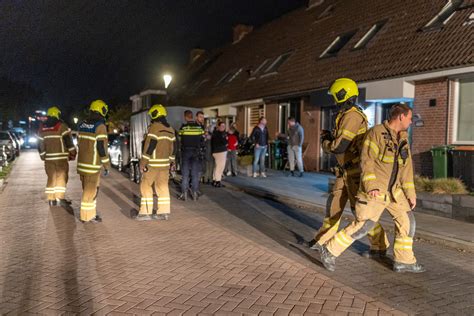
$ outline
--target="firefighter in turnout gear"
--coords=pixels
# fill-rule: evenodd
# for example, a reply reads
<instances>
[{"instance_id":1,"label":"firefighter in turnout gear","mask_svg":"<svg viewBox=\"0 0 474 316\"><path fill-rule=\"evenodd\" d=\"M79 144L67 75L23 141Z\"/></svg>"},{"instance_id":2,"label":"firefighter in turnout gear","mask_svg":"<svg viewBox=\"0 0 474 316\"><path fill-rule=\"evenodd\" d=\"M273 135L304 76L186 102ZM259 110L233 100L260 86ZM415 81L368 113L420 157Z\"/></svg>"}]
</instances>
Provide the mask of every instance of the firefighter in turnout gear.
<instances>
[{"instance_id":1,"label":"firefighter in turnout gear","mask_svg":"<svg viewBox=\"0 0 474 316\"><path fill-rule=\"evenodd\" d=\"M335 259L356 240L362 238L373 228L385 209L389 212L395 223L394 261L393 270L397 272L410 272L417 273L425 271L424 267L416 261L412 247L416 224L412 211L416 205L416 194L414 185L412 159L409 147L407 130L412 122L412 110L406 104L398 104L393 106L390 112L390 120L374 127L369 131L364 141L361 156L361 184L357 197L355 220L349 225L334 236L321 250L321 260L326 268L332 272L335 268Z\"/></svg>"},{"instance_id":2,"label":"firefighter in turnout gear","mask_svg":"<svg viewBox=\"0 0 474 316\"><path fill-rule=\"evenodd\" d=\"M356 104L359 93L357 85L353 80L346 78L340 78L333 83L328 91L333 97L337 105L341 108L336 116L334 133L322 133L322 148L327 153L335 154L337 165L335 169L336 180L327 201L326 214L322 227L316 232L311 249L320 250L323 245L337 233L345 206L348 200L352 211L354 214L357 193L359 188L361 171L360 166L360 155L363 138L367 131L368 124L366 116ZM371 245L370 250L363 254L368 257L375 256L385 256L389 243L381 224L376 223L368 235Z\"/></svg>"},{"instance_id":3,"label":"firefighter in turnout gear","mask_svg":"<svg viewBox=\"0 0 474 316\"><path fill-rule=\"evenodd\" d=\"M96 208L96 202L99 186L101 168L104 167L104 176L108 175L110 164L108 154L108 146L107 129L105 123L105 117L108 111L108 106L101 100L96 100L91 103L90 108L90 115L86 120L80 123L79 128L78 145L79 149L78 158L77 171L80 176L82 184L83 192L80 211L80 219L84 222L100 222L101 218L97 215Z\"/></svg>"},{"instance_id":4,"label":"firefighter in turnout gear","mask_svg":"<svg viewBox=\"0 0 474 316\"><path fill-rule=\"evenodd\" d=\"M170 164L175 161L174 152L175 132L166 119L167 111L163 105L159 104L151 107L148 113L151 118L151 122L145 140L143 153L140 162L140 170L144 174L140 185L141 199L140 211L136 218L139 222L153 219L160 220L168 220L170 212L170 198L168 182L169 178ZM154 195L153 187L157 195L157 212L153 215Z\"/></svg>"},{"instance_id":5,"label":"firefighter in turnout gear","mask_svg":"<svg viewBox=\"0 0 474 316\"><path fill-rule=\"evenodd\" d=\"M204 130L202 126L193 120L193 115L191 111L187 110L185 113L185 117L186 123L182 125L179 131L181 150L181 171L182 175L181 188L181 194L178 198L185 201L188 199L188 190L191 194L191 198L195 201L198 199L199 193L200 171L201 173L202 162L205 158L205 145ZM191 187L189 187L190 182L189 177L191 176Z\"/></svg>"},{"instance_id":6,"label":"firefighter in turnout gear","mask_svg":"<svg viewBox=\"0 0 474 316\"><path fill-rule=\"evenodd\" d=\"M56 107L50 107L47 112L47 120L41 124L38 134L39 143L38 144L38 149L41 159L45 161L45 168L48 179L45 191L50 206L56 206L57 202L71 204L65 198L66 187L68 179L69 165L67 160L74 160L76 156L76 149L74 145L69 127L60 118L61 111Z\"/></svg>"}]
</instances>

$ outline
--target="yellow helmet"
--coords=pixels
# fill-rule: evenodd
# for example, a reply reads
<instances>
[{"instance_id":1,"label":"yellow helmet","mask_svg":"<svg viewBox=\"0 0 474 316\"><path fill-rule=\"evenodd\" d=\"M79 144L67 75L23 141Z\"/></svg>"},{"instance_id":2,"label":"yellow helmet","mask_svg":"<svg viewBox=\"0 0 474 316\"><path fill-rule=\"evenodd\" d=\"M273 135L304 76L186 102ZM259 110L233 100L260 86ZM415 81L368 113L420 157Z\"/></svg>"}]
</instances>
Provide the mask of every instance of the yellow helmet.
<instances>
[{"instance_id":1,"label":"yellow helmet","mask_svg":"<svg viewBox=\"0 0 474 316\"><path fill-rule=\"evenodd\" d=\"M160 104L156 104L151 107L148 112L149 116L153 119L155 119L162 116L167 116L167 112L165 107L164 106Z\"/></svg>"},{"instance_id":2,"label":"yellow helmet","mask_svg":"<svg viewBox=\"0 0 474 316\"><path fill-rule=\"evenodd\" d=\"M55 106L48 108L47 112L47 116L49 117L53 117L57 119L59 119L61 112L59 108Z\"/></svg>"},{"instance_id":3,"label":"yellow helmet","mask_svg":"<svg viewBox=\"0 0 474 316\"><path fill-rule=\"evenodd\" d=\"M98 112L100 114L104 117L105 117L108 111L108 107L106 103L104 101L100 100L96 100L92 102L90 106L90 111Z\"/></svg>"},{"instance_id":4,"label":"yellow helmet","mask_svg":"<svg viewBox=\"0 0 474 316\"><path fill-rule=\"evenodd\" d=\"M339 78L333 82L329 89L328 93L333 96L334 100L338 103L342 103L346 101L355 96L356 97L360 94L356 83L352 79L346 78Z\"/></svg>"}]
</instances>

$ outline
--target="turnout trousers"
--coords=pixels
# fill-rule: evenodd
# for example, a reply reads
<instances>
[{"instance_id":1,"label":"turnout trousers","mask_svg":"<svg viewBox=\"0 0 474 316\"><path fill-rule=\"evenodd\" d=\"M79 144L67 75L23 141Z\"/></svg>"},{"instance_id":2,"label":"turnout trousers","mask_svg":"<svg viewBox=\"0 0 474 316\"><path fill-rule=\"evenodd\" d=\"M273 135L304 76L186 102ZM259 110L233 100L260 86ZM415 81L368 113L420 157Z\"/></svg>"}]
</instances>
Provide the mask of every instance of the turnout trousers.
<instances>
[{"instance_id":1,"label":"turnout trousers","mask_svg":"<svg viewBox=\"0 0 474 316\"><path fill-rule=\"evenodd\" d=\"M48 200L57 200L65 198L66 187L68 180L69 165L67 159L62 159L56 160L45 161L45 169L47 176L47 185L45 191Z\"/></svg>"},{"instance_id":2,"label":"turnout trousers","mask_svg":"<svg viewBox=\"0 0 474 316\"><path fill-rule=\"evenodd\" d=\"M345 228L336 234L332 239L327 242L327 248L331 254L337 257L356 240L361 238L367 234L373 228L386 208L394 220L395 227L394 258L396 262L407 264L417 263L412 248L416 225L414 216L411 211L407 200L401 198L396 202L391 202L389 196L384 195L376 198L359 199L356 204L356 219Z\"/></svg>"},{"instance_id":3,"label":"turnout trousers","mask_svg":"<svg viewBox=\"0 0 474 316\"><path fill-rule=\"evenodd\" d=\"M314 239L316 243L323 245L335 235L339 229L341 218L346 204L349 199L352 212L354 213L356 202L356 196L359 188L360 176L360 171L356 169L346 171L342 174L338 175L328 198L326 208L326 214L321 228L316 233ZM367 234L371 245L371 250L386 250L389 246L388 238L382 226L376 222L372 228Z\"/></svg>"},{"instance_id":4,"label":"turnout trousers","mask_svg":"<svg viewBox=\"0 0 474 316\"><path fill-rule=\"evenodd\" d=\"M83 192L81 201L80 216L81 221L89 221L94 218L97 214L96 207L96 200L99 188L100 176L100 172L88 175L80 175L80 179L82 183Z\"/></svg>"},{"instance_id":5,"label":"turnout trousers","mask_svg":"<svg viewBox=\"0 0 474 316\"><path fill-rule=\"evenodd\" d=\"M141 198L141 203L139 213L141 215L150 215L153 213L154 199L154 189L158 197L157 200L157 214L170 214L170 196L168 183L169 181L169 170L166 168L161 169L157 168L149 167L149 170L144 174L140 184Z\"/></svg>"}]
</instances>

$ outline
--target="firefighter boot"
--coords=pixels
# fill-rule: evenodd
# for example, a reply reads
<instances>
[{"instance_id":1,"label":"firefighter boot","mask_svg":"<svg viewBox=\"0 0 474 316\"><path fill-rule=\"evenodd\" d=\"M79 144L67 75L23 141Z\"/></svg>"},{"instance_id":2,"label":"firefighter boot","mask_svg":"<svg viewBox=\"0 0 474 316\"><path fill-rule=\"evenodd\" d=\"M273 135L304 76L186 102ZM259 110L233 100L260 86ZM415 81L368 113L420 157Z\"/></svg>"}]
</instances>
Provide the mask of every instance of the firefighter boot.
<instances>
[{"instance_id":1,"label":"firefighter boot","mask_svg":"<svg viewBox=\"0 0 474 316\"><path fill-rule=\"evenodd\" d=\"M102 218L98 215L95 216L91 219L87 221L81 221L84 223L100 223L102 222Z\"/></svg>"},{"instance_id":2,"label":"firefighter boot","mask_svg":"<svg viewBox=\"0 0 474 316\"><path fill-rule=\"evenodd\" d=\"M152 219L157 220L169 220L169 214L153 214L152 217Z\"/></svg>"},{"instance_id":3,"label":"firefighter boot","mask_svg":"<svg viewBox=\"0 0 474 316\"><path fill-rule=\"evenodd\" d=\"M50 207L57 206L57 201L55 200L49 200L48 203L49 201L49 205Z\"/></svg>"},{"instance_id":4,"label":"firefighter boot","mask_svg":"<svg viewBox=\"0 0 474 316\"><path fill-rule=\"evenodd\" d=\"M140 221L148 221L152 220L152 217L150 215L146 214L138 214L135 218L135 220Z\"/></svg>"},{"instance_id":5,"label":"firefighter boot","mask_svg":"<svg viewBox=\"0 0 474 316\"><path fill-rule=\"evenodd\" d=\"M407 264L396 262L394 262L393 267L393 271L399 273L407 272L414 273L421 273L426 271L426 270L422 264L415 263L411 264Z\"/></svg>"},{"instance_id":6,"label":"firefighter boot","mask_svg":"<svg viewBox=\"0 0 474 316\"><path fill-rule=\"evenodd\" d=\"M363 257L370 259L382 259L386 257L386 250L375 250L371 249L367 251L364 251L362 254Z\"/></svg>"},{"instance_id":7,"label":"firefighter boot","mask_svg":"<svg viewBox=\"0 0 474 316\"><path fill-rule=\"evenodd\" d=\"M335 264L336 257L330 253L326 247L327 246L322 246L320 251L321 257L321 261L324 267L329 271L334 272L335 270L336 265Z\"/></svg>"}]
</instances>

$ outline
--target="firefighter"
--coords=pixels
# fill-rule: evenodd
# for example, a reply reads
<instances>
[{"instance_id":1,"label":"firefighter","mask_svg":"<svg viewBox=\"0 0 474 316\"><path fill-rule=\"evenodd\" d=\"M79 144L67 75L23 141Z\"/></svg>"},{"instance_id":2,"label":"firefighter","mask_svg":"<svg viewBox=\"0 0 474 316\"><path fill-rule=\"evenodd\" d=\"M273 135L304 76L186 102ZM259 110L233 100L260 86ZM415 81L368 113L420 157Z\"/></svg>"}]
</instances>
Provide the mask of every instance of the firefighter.
<instances>
[{"instance_id":1,"label":"firefighter","mask_svg":"<svg viewBox=\"0 0 474 316\"><path fill-rule=\"evenodd\" d=\"M408 272L419 273L425 271L424 267L416 261L413 251L413 239L416 225L412 210L416 207L416 196L411 153L410 153L407 130L412 123L412 110L407 104L395 104L390 111L389 120L372 128L364 139L361 157L361 185L357 196L356 211L356 217L353 222L334 236L321 250L321 260L326 268L333 272L335 268L335 259L356 240L362 238L373 228L386 208L395 222L394 262L393 267L394 272Z\"/></svg>"},{"instance_id":2,"label":"firefighter","mask_svg":"<svg viewBox=\"0 0 474 316\"><path fill-rule=\"evenodd\" d=\"M367 131L368 124L367 119L361 108L356 105L357 98L359 94L357 85L353 80L346 78L339 78L331 85L328 93L331 94L340 109L336 117L334 133L322 133L322 147L324 151L335 155L338 165L334 168L336 180L327 201L326 214L322 226L315 235L311 249L318 250L331 238L337 233L345 206L349 199L352 212L354 213L357 192L359 187L361 170L360 169L360 154L363 138ZM368 235L371 245L370 250L362 255L368 257L381 257L385 256L389 243L381 224L376 223Z\"/></svg>"},{"instance_id":3,"label":"firefighter","mask_svg":"<svg viewBox=\"0 0 474 316\"><path fill-rule=\"evenodd\" d=\"M39 139L38 149L41 158L45 163L45 170L48 178L45 192L50 206L56 206L59 200L62 205L71 203L65 199L66 186L68 181L69 164L68 163L69 160L74 160L77 152L72 140L71 131L67 125L60 118L61 112L58 107L54 106L47 109L47 120L40 126L38 139Z\"/></svg>"},{"instance_id":4,"label":"firefighter","mask_svg":"<svg viewBox=\"0 0 474 316\"><path fill-rule=\"evenodd\" d=\"M186 123L182 125L179 131L181 150L181 171L182 175L180 200L186 201L188 198L188 190L191 194L191 198L195 201L199 198L199 178L203 161L205 157L204 136L204 131L201 125L194 121L192 112L186 109L185 116ZM190 175L191 177L191 187L189 187L190 181Z\"/></svg>"},{"instance_id":5,"label":"firefighter","mask_svg":"<svg viewBox=\"0 0 474 316\"><path fill-rule=\"evenodd\" d=\"M144 149L140 163L140 170L144 174L140 185L141 197L141 204L139 213L135 219L139 221L145 221L153 219L160 220L168 220L170 212L170 197L168 184L169 178L170 164L174 162L174 153L175 131L166 120L167 112L165 106L158 104L151 107L148 113L151 118L151 124L148 129L147 135L145 139ZM157 195L157 213L153 214L154 197L153 186Z\"/></svg>"},{"instance_id":6,"label":"firefighter","mask_svg":"<svg viewBox=\"0 0 474 316\"><path fill-rule=\"evenodd\" d=\"M87 119L80 123L79 128L78 145L79 149L78 158L77 171L80 177L82 183L83 193L81 202L80 215L81 221L95 223L103 221L96 211L96 200L99 188L100 173L102 166L104 170L104 176L108 176L110 165L108 154L108 146L107 129L105 123L105 117L108 111L108 107L103 100L96 100L91 103L90 108L90 113Z\"/></svg>"}]
</instances>

